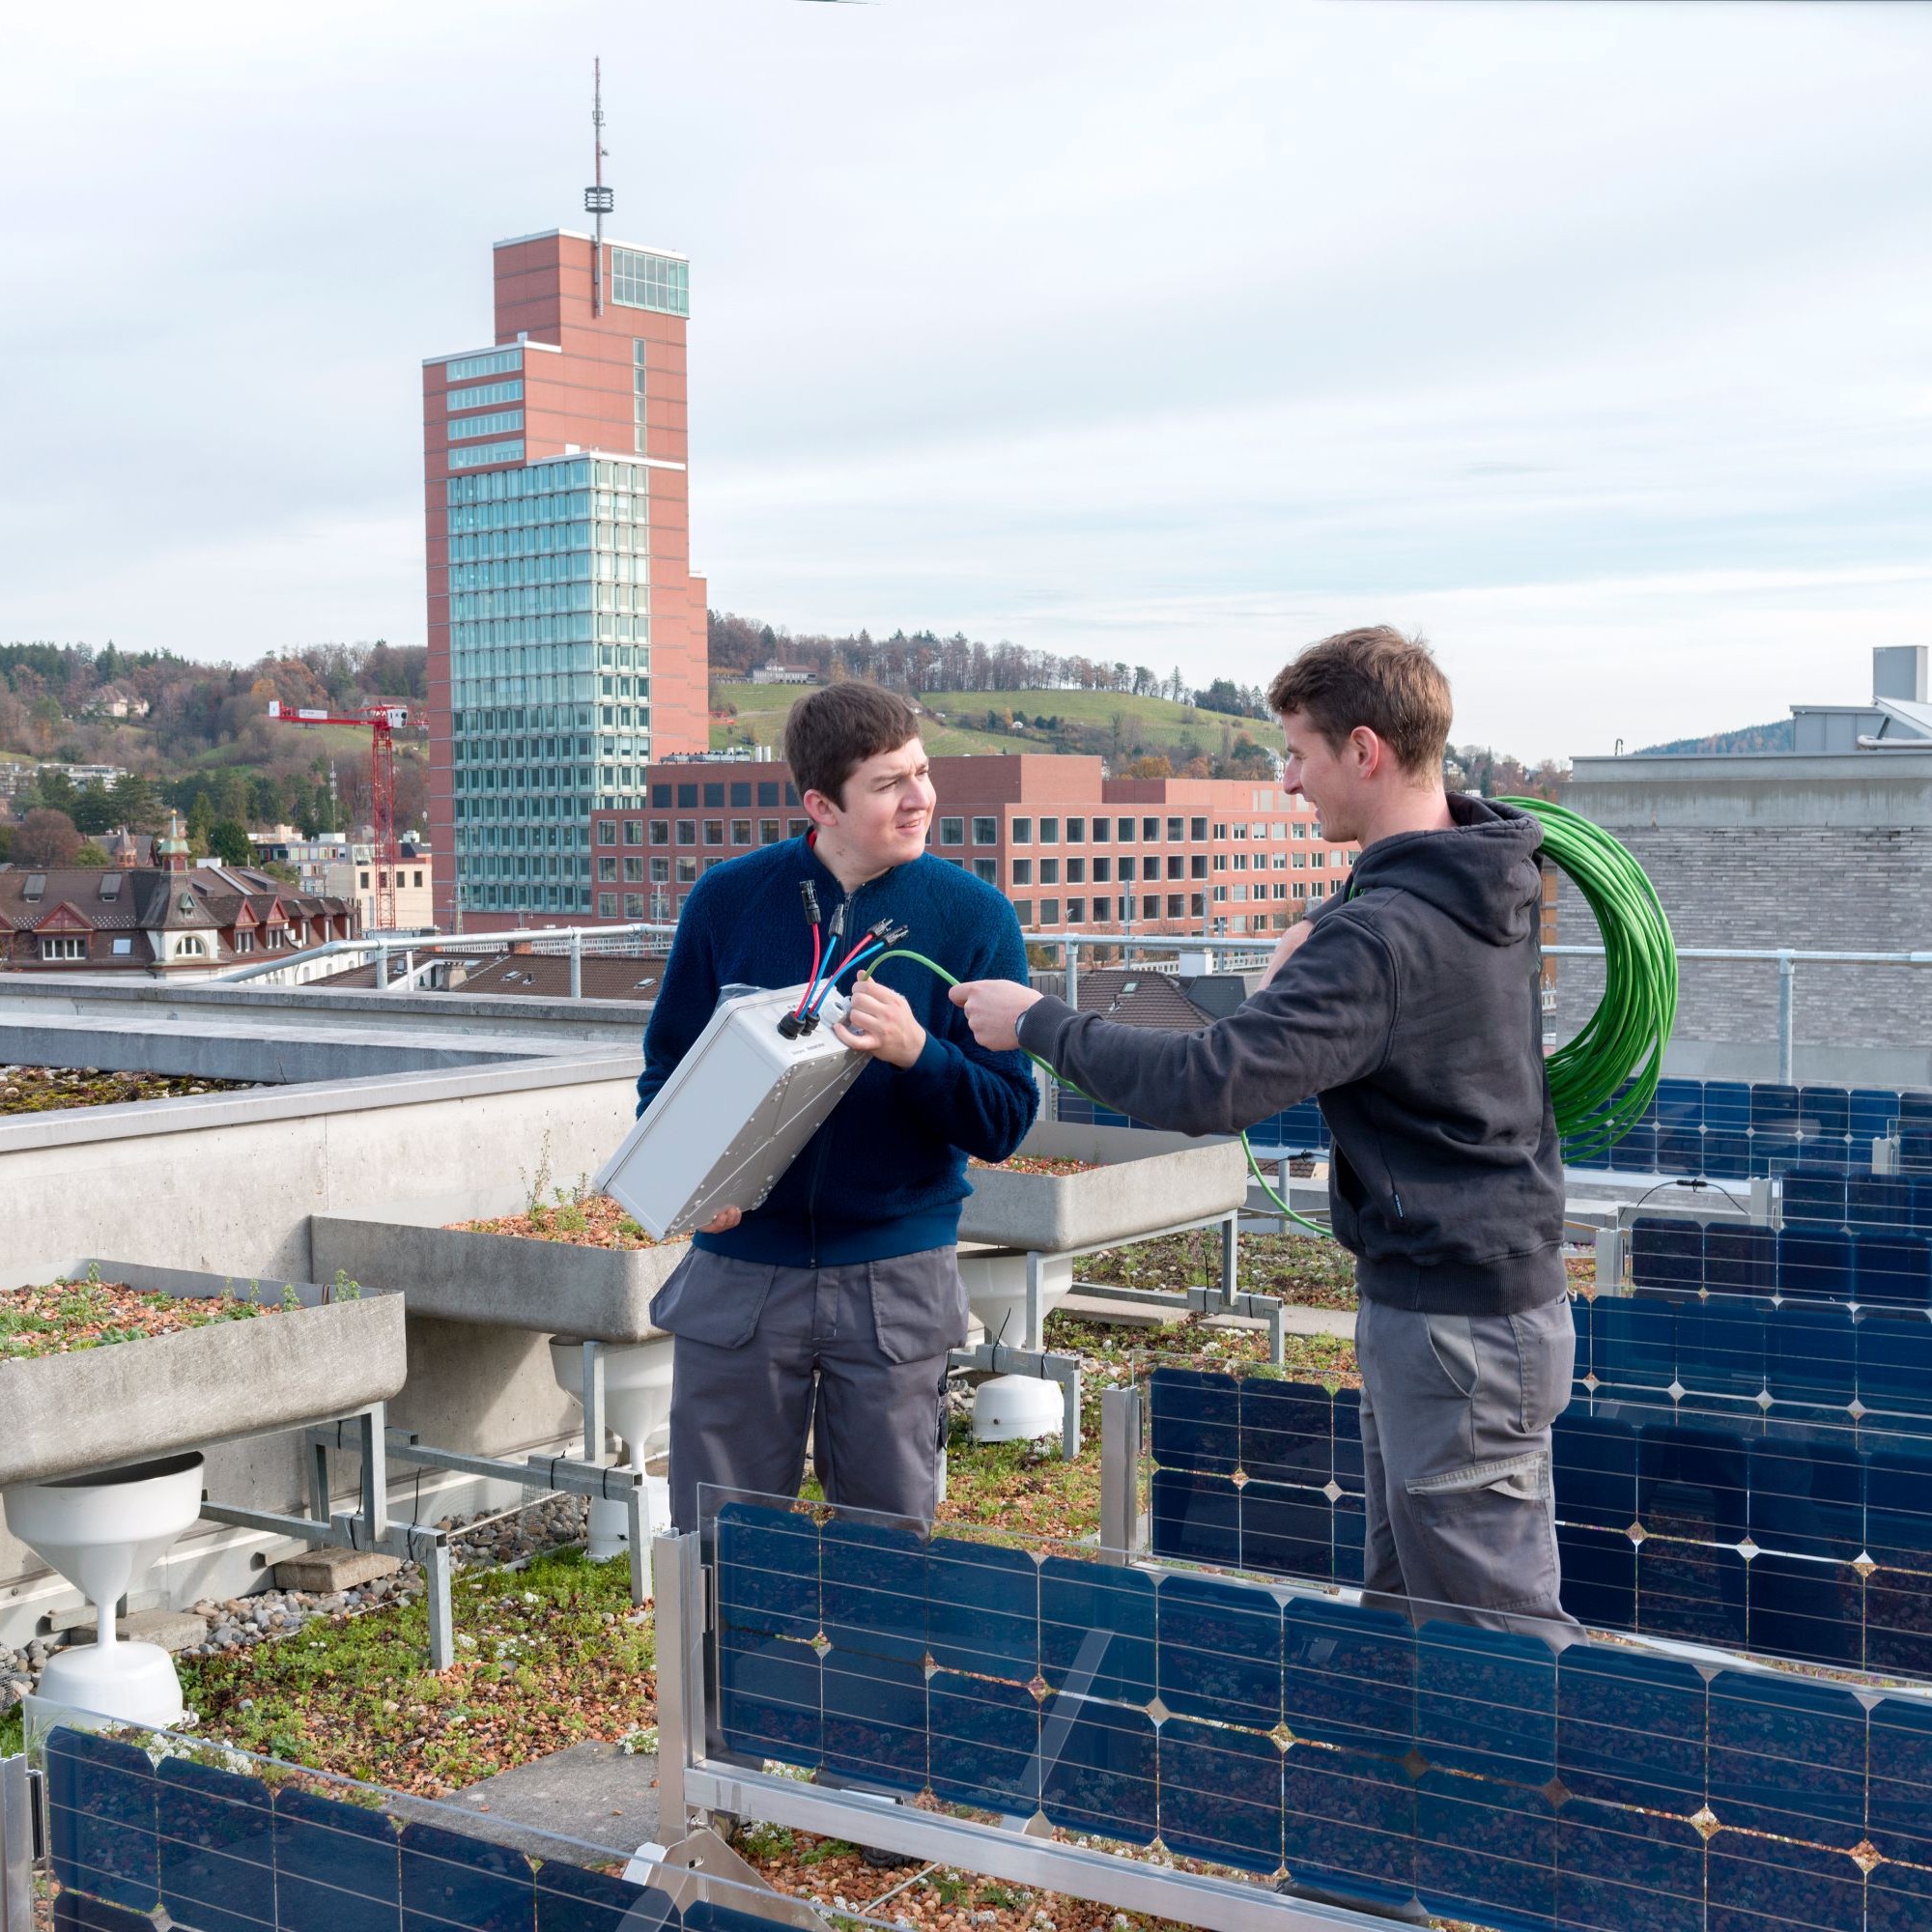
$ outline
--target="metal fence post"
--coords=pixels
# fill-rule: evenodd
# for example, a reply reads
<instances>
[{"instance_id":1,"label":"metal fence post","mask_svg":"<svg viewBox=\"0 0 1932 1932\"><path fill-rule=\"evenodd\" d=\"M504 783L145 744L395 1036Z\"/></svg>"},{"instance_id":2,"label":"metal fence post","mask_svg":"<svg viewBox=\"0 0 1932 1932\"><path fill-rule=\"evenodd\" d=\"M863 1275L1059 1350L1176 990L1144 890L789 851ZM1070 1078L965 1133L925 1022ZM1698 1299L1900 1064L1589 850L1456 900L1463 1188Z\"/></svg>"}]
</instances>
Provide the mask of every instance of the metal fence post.
<instances>
[{"instance_id":1,"label":"metal fence post","mask_svg":"<svg viewBox=\"0 0 1932 1932\"><path fill-rule=\"evenodd\" d=\"M1079 1008L1078 993L1078 939L1069 938L1064 942L1065 975L1064 996L1065 1005L1077 1013Z\"/></svg>"},{"instance_id":2,"label":"metal fence post","mask_svg":"<svg viewBox=\"0 0 1932 1932\"><path fill-rule=\"evenodd\" d=\"M1779 981L1778 1024L1779 1032L1778 1056L1778 1080L1782 1084L1790 1085L1794 1079L1795 1048L1795 1004L1794 1000L1795 959L1790 950L1778 952Z\"/></svg>"},{"instance_id":3,"label":"metal fence post","mask_svg":"<svg viewBox=\"0 0 1932 1932\"><path fill-rule=\"evenodd\" d=\"M572 931L570 942L570 996L573 1001L582 998L582 977L583 936L581 928Z\"/></svg>"},{"instance_id":4,"label":"metal fence post","mask_svg":"<svg viewBox=\"0 0 1932 1932\"><path fill-rule=\"evenodd\" d=\"M33 1821L34 1786L26 1756L19 1754L0 1759L0 1932L35 1932L34 1870L36 1833Z\"/></svg>"},{"instance_id":5,"label":"metal fence post","mask_svg":"<svg viewBox=\"0 0 1932 1932\"><path fill-rule=\"evenodd\" d=\"M1123 1561L1135 1547L1139 1523L1139 1480L1142 1396L1138 1385L1104 1390L1101 1396L1101 1492L1100 1547L1112 1560Z\"/></svg>"}]
</instances>

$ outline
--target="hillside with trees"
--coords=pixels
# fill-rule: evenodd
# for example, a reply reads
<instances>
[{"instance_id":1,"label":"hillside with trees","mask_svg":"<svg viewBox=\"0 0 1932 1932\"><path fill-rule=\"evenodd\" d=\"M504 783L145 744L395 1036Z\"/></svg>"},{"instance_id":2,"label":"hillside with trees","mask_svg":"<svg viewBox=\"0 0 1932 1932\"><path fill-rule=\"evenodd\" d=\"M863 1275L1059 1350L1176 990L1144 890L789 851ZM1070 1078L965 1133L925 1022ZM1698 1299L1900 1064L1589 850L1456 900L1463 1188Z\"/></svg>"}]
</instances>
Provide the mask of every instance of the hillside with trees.
<instances>
[{"instance_id":1,"label":"hillside with trees","mask_svg":"<svg viewBox=\"0 0 1932 1932\"><path fill-rule=\"evenodd\" d=\"M198 852L243 851L247 832L288 823L308 834L357 827L370 816L369 738L361 729L297 726L269 721L268 703L352 713L380 698L421 704L427 694L427 651L377 641L368 645L323 644L242 667L196 663L170 654L35 641L0 645L0 762L21 769L13 789L10 845L16 860L72 864L71 840L88 863L88 841L111 830L154 831L172 808L183 811ZM398 825L420 823L427 806L426 759L420 739L397 745ZM52 765L117 765L128 775L111 784L77 784Z\"/></svg>"}]
</instances>

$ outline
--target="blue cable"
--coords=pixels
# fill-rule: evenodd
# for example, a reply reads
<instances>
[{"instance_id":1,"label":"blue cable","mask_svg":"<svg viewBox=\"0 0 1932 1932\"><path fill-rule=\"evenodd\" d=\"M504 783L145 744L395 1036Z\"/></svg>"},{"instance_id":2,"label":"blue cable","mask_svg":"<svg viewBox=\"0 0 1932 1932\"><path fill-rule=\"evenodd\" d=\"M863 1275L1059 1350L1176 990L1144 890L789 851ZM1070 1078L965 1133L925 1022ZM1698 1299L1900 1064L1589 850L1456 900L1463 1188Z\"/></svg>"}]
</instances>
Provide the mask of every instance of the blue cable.
<instances>
[{"instance_id":1,"label":"blue cable","mask_svg":"<svg viewBox=\"0 0 1932 1932\"><path fill-rule=\"evenodd\" d=\"M863 968L873 958L886 950L883 942L874 941L843 962L827 980L809 1008L810 1011L816 1012L838 979L849 970Z\"/></svg>"}]
</instances>

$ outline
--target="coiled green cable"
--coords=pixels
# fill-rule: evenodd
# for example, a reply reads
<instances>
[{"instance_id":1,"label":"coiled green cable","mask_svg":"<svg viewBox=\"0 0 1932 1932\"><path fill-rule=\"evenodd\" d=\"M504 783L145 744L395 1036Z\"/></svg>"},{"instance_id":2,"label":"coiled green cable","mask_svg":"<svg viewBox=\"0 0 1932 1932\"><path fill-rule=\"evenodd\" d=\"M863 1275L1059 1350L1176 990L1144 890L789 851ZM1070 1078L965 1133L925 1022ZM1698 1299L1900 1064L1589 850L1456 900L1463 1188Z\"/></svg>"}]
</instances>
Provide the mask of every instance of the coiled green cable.
<instances>
[{"instance_id":1,"label":"coiled green cable","mask_svg":"<svg viewBox=\"0 0 1932 1932\"><path fill-rule=\"evenodd\" d=\"M1670 925L1649 880L1633 855L1615 838L1563 806L1540 799L1510 798L1499 801L1531 812L1543 824L1543 853L1575 884L1594 915L1605 948L1605 984L1598 1006L1580 1033L1548 1059L1547 1069L1556 1123L1570 1156L1585 1163L1600 1158L1639 1121L1655 1094L1678 1003L1678 960Z\"/></svg>"}]
</instances>

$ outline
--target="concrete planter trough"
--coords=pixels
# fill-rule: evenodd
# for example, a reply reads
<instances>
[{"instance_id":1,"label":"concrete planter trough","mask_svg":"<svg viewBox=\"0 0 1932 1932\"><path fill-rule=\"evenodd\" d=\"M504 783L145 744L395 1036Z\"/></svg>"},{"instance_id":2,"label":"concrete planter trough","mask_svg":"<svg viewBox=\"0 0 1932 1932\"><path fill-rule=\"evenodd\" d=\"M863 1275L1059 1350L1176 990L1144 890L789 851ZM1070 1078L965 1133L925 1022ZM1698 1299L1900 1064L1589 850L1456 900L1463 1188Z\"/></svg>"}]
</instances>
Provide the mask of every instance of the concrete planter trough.
<instances>
[{"instance_id":1,"label":"concrete planter trough","mask_svg":"<svg viewBox=\"0 0 1932 1932\"><path fill-rule=\"evenodd\" d=\"M0 1488L139 1463L229 1439L318 1422L395 1396L407 1378L402 1297L364 1291L360 1299L324 1301L324 1289L297 1283L302 1308L80 1350L0 1363ZM103 1259L94 1264L101 1280L188 1296L230 1296L243 1285L205 1273L154 1268ZM263 1298L280 1301L284 1284L264 1282Z\"/></svg>"},{"instance_id":2,"label":"concrete planter trough","mask_svg":"<svg viewBox=\"0 0 1932 1932\"><path fill-rule=\"evenodd\" d=\"M1067 1253L1107 1245L1162 1229L1237 1211L1246 1200L1247 1164L1238 1141L1198 1144L1064 1176L995 1169L970 1168L968 1177L974 1191L962 1209L960 1240L1038 1253ZM1019 1150L1020 1154L1095 1156L1036 1128Z\"/></svg>"},{"instance_id":3,"label":"concrete planter trough","mask_svg":"<svg viewBox=\"0 0 1932 1932\"><path fill-rule=\"evenodd\" d=\"M311 1220L312 1271L327 1278L343 1268L353 1278L401 1292L412 1313L463 1322L515 1328L623 1346L656 1337L649 1320L650 1300L690 1248L687 1243L623 1250L454 1229L447 1223L482 1217L471 1204L404 1203L349 1213L317 1214Z\"/></svg>"}]
</instances>

